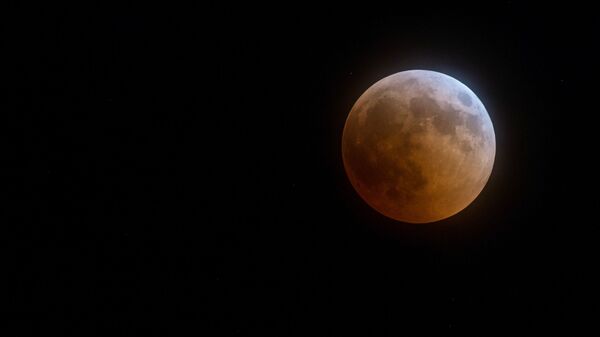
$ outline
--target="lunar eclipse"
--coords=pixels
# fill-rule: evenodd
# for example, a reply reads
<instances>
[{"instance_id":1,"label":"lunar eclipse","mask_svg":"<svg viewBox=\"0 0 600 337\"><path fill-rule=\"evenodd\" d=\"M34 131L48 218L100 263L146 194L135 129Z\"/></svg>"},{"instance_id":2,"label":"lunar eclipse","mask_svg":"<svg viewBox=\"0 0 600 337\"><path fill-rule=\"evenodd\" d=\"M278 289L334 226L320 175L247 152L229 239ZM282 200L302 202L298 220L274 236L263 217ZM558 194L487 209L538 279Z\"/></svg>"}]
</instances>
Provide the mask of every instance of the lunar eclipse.
<instances>
[{"instance_id":1,"label":"lunar eclipse","mask_svg":"<svg viewBox=\"0 0 600 337\"><path fill-rule=\"evenodd\" d=\"M380 213L395 220L412 223L429 223L447 218L466 208L481 192L489 179L494 162L496 147L494 129L486 108L475 94L466 86L454 78L438 72L423 70L412 70L396 73L375 83L356 101L347 118L342 137L342 154L344 166L351 184L365 202Z\"/></svg>"}]
</instances>

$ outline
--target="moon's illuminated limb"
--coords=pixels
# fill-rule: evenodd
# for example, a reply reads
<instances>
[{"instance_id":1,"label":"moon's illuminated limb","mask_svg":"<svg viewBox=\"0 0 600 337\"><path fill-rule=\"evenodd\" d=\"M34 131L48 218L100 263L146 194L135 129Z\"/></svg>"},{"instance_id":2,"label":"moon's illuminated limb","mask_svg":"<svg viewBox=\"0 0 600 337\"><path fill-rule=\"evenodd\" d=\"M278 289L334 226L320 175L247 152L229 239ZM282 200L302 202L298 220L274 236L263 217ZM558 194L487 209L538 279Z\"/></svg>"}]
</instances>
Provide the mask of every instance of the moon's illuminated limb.
<instances>
[{"instance_id":1,"label":"moon's illuminated limb","mask_svg":"<svg viewBox=\"0 0 600 337\"><path fill-rule=\"evenodd\" d=\"M469 205L483 189L491 173L495 155L495 136L491 120L483 104L471 90L454 78L433 71L413 70L394 74L375 83L358 99L347 118L342 138L342 152L345 170L353 186L361 197L372 207L388 217L405 222L422 223L437 221L454 215Z\"/></svg>"}]
</instances>

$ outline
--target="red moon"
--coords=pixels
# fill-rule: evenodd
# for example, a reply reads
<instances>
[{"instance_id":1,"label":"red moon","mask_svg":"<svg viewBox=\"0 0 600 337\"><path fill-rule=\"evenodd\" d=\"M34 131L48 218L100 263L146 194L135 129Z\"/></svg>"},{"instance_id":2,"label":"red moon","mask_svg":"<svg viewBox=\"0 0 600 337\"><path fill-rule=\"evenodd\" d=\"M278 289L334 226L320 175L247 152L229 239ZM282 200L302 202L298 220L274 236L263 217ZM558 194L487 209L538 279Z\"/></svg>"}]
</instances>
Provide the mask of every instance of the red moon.
<instances>
[{"instance_id":1,"label":"red moon","mask_svg":"<svg viewBox=\"0 0 600 337\"><path fill-rule=\"evenodd\" d=\"M492 122L484 106L476 95L467 87L456 79L438 72L422 70L412 70L394 74L379 81L366 90L355 103L347 118L342 137L342 154L345 170L353 187L365 202L380 213L395 220L412 223L429 223L447 218L461 211L474 201L486 184L490 176L494 162L496 146Z\"/></svg>"}]
</instances>

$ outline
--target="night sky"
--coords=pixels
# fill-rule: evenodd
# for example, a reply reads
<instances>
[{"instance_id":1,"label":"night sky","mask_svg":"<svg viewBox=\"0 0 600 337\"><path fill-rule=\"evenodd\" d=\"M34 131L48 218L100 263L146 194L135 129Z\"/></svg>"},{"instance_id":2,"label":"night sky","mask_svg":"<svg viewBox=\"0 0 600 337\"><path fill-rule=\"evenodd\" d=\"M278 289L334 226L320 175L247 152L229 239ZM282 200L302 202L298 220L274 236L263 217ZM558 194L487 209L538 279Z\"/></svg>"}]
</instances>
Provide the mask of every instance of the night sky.
<instances>
[{"instance_id":1,"label":"night sky","mask_svg":"<svg viewBox=\"0 0 600 337\"><path fill-rule=\"evenodd\" d=\"M383 5L296 6L221 6L204 4L189 8L147 4L58 9L24 7L2 13L4 66L2 110L24 146L10 146L6 177L25 195L17 200L19 220L9 225L6 275L11 284L5 314L22 335L130 335L153 333L184 335L324 336L488 335L495 333L591 333L598 323L598 224L591 215L598 210L597 122L597 27L585 8L527 7L506 0L479 7ZM479 95L494 124L497 143L495 165L487 186L470 206L452 218L430 224L405 224L384 217L365 204L348 182L341 159L341 136L346 116L356 100L371 84L388 75L408 69L436 70L457 78Z\"/></svg>"}]
</instances>

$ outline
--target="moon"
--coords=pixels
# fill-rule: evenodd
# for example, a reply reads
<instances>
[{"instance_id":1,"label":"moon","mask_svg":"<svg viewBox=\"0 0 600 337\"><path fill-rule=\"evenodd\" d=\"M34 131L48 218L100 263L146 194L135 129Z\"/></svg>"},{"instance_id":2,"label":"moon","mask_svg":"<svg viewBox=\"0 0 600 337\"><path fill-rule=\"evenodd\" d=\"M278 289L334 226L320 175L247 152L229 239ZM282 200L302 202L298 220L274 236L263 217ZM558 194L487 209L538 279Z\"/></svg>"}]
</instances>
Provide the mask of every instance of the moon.
<instances>
[{"instance_id":1,"label":"moon","mask_svg":"<svg viewBox=\"0 0 600 337\"><path fill-rule=\"evenodd\" d=\"M454 78L438 72L423 70L410 70L397 73L382 79L371 86L361 95L352 108L345 123L342 139L342 155L344 167L351 184L365 202L380 213L395 220L411 223L427 223L441 220L456 214L471 204L484 188L492 171L496 149L494 128L488 113L479 98L466 86Z\"/></svg>"}]
</instances>

